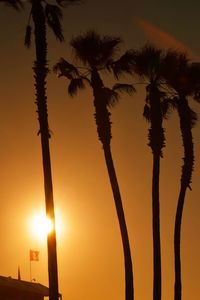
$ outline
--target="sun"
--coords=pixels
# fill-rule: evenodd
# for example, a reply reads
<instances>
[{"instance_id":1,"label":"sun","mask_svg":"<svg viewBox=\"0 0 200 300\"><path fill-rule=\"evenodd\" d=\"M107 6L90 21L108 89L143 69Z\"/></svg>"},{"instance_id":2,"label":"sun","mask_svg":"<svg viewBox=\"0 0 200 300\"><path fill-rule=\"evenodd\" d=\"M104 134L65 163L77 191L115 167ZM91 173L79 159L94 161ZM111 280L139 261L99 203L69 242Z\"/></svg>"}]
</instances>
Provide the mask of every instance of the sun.
<instances>
[{"instance_id":1,"label":"sun","mask_svg":"<svg viewBox=\"0 0 200 300\"><path fill-rule=\"evenodd\" d=\"M33 231L36 235L42 236L41 237L45 236L50 233L53 229L53 225L51 220L44 215L46 214L41 212L37 214L33 217L32 223L32 227Z\"/></svg>"},{"instance_id":2,"label":"sun","mask_svg":"<svg viewBox=\"0 0 200 300\"><path fill-rule=\"evenodd\" d=\"M39 211L33 215L30 221L30 224L31 230L35 237L36 237L41 240L42 240L46 239L48 234L52 232L53 228L53 224L51 220L50 219L46 217L46 215L44 211ZM59 235L61 230L60 221L59 217L58 219L58 215L56 212L56 231L57 235Z\"/></svg>"}]
</instances>

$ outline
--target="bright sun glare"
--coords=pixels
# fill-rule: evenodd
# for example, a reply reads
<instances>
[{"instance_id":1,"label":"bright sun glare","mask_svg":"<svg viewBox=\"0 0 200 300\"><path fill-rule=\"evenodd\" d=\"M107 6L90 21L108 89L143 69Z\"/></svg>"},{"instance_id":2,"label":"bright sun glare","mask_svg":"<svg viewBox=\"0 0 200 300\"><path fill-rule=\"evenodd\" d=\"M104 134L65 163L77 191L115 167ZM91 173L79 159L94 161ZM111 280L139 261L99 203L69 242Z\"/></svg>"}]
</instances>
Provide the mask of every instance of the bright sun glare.
<instances>
[{"instance_id":1,"label":"bright sun glare","mask_svg":"<svg viewBox=\"0 0 200 300\"><path fill-rule=\"evenodd\" d=\"M45 212L41 211L35 214L34 214L31 220L31 229L34 235L41 240L42 240L46 239L47 235L53 230L53 225L51 220L46 217ZM59 235L61 230L60 219L57 213L56 214L56 231L57 235Z\"/></svg>"}]
</instances>

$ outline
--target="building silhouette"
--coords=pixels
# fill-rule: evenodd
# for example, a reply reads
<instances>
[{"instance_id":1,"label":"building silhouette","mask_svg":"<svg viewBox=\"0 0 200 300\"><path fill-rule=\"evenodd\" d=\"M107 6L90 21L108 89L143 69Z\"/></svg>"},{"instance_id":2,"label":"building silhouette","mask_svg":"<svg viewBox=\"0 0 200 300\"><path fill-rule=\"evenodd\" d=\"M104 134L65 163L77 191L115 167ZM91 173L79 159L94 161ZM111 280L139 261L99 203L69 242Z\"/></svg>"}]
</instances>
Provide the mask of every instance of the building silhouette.
<instances>
[{"instance_id":1,"label":"building silhouette","mask_svg":"<svg viewBox=\"0 0 200 300\"><path fill-rule=\"evenodd\" d=\"M25 280L15 279L8 277L0 276L0 300L44 300L44 297L48 297L49 295L49 288L39 283L24 281ZM61 299L61 295L59 294L60 299Z\"/></svg>"}]
</instances>

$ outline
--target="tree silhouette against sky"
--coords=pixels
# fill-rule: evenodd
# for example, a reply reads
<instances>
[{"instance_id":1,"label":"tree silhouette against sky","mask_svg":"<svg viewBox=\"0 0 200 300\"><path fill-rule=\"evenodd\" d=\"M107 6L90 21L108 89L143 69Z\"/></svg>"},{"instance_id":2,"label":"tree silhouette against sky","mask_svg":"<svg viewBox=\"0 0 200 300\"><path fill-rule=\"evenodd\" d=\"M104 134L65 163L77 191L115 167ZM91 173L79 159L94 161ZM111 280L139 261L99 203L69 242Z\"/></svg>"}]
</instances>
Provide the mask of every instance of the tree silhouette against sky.
<instances>
[{"instance_id":1,"label":"tree silhouette against sky","mask_svg":"<svg viewBox=\"0 0 200 300\"><path fill-rule=\"evenodd\" d=\"M110 70L112 60L119 48L121 41L120 37L104 36L100 36L94 31L89 31L84 34L72 39L70 44L73 50L76 62L81 63L80 67L76 66L61 58L59 62L55 65L54 69L58 74L60 76L64 76L69 80L68 91L71 96L75 95L79 89L85 88L87 84L92 88L94 100L93 101L95 111L94 115L97 129L98 137L102 144L107 168L113 194L116 209L120 228L124 254L125 276L125 300L134 300L133 275L131 253L127 229L120 191L112 156L110 143L112 138L111 129L111 122L110 118L111 114L109 108L117 102L119 98L119 92L126 92L130 94L135 91L132 85L116 83L112 88L105 87L100 74L101 71Z\"/></svg>"},{"instance_id":2,"label":"tree silhouette against sky","mask_svg":"<svg viewBox=\"0 0 200 300\"><path fill-rule=\"evenodd\" d=\"M31 22L33 22L35 43L36 59L33 66L35 82L35 86L36 94L35 92L39 126L39 132L41 139L42 154L44 178L46 213L47 216L51 221L53 225L53 230L47 236L48 267L49 285L49 300L58 300L58 281L57 258L56 240L55 217L53 190L50 153L49 140L51 136L48 123L48 111L47 106L46 83L47 73L48 75L47 52L46 23L54 33L57 39L61 42L64 40L61 24L62 14L61 8L59 6L63 3L72 4L80 1L76 0L57 0L57 5L50 4L45 1L39 0L30 0L31 9L25 36L25 45L30 48L31 42L31 33L32 31Z\"/></svg>"},{"instance_id":3,"label":"tree silhouette against sky","mask_svg":"<svg viewBox=\"0 0 200 300\"><path fill-rule=\"evenodd\" d=\"M31 10L29 22L27 26L25 40L25 45L29 47L31 40L31 27L30 22L33 21L34 27L36 58L33 69L34 70L35 86L36 94L35 92L39 126L39 132L41 139L42 154L43 164L44 180L45 194L46 214L53 224L53 228L52 232L48 234L47 240L48 256L48 265L49 287L49 300L58 300L58 282L57 259L56 239L55 222L55 217L53 193L53 189L49 141L50 135L48 121L47 101L46 90L46 78L48 73L47 60L47 51L46 28L46 21L61 42L64 40L60 23L61 15L60 7L51 5L45 3L45 8L42 1L31 1Z\"/></svg>"},{"instance_id":4,"label":"tree silhouette against sky","mask_svg":"<svg viewBox=\"0 0 200 300\"><path fill-rule=\"evenodd\" d=\"M162 72L164 56L163 51L150 45L146 45L140 49L132 51L133 65L133 71L142 81L145 81L146 89L146 97L143 115L150 124L149 135L148 133L149 145L152 150L153 158L152 194L152 216L153 238L153 300L161 300L161 285L162 281L161 264L161 253L160 230L160 202L159 189L160 167L160 159L162 156L162 150L165 145L165 139L163 125L163 119L167 117L170 106L170 102L167 101L167 96L163 89L163 79Z\"/></svg>"},{"instance_id":5,"label":"tree silhouette against sky","mask_svg":"<svg viewBox=\"0 0 200 300\"><path fill-rule=\"evenodd\" d=\"M169 86L174 92L174 105L179 115L180 127L183 144L184 152L182 171L180 182L180 190L178 200L175 220L174 237L174 250L175 260L174 265L175 275L174 296L174 300L181 300L182 298L181 262L181 228L183 212L186 194L188 187L191 191L192 175L194 164L194 150L192 130L197 120L197 115L189 106L188 97L194 96L200 76L200 69L199 65L191 64L186 54L172 50L168 50L165 60L165 66L164 70L165 78ZM199 101L199 96L195 99Z\"/></svg>"}]
</instances>

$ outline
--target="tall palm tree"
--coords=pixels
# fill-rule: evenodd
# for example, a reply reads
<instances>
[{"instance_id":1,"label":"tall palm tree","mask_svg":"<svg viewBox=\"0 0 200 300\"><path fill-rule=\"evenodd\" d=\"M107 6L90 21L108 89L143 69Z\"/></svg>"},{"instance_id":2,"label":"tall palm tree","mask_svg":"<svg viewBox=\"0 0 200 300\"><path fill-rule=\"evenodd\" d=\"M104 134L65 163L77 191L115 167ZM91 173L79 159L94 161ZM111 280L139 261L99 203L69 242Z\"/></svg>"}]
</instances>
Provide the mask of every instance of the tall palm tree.
<instances>
[{"instance_id":1,"label":"tall palm tree","mask_svg":"<svg viewBox=\"0 0 200 300\"><path fill-rule=\"evenodd\" d=\"M190 63L186 55L186 54L171 50L166 54L164 72L167 83L175 92L174 99L175 101L174 106L176 107L179 117L181 134L183 143L184 153L182 171L180 183L180 188L175 219L174 236L174 256L175 260L174 264L175 274L174 297L175 300L181 300L182 298L181 262L181 228L183 212L187 188L191 189L192 175L194 164L194 147L193 142L192 129L197 120L197 115L189 106L188 97L194 96L195 92L200 76L200 70L199 66Z\"/></svg>"},{"instance_id":2,"label":"tall palm tree","mask_svg":"<svg viewBox=\"0 0 200 300\"><path fill-rule=\"evenodd\" d=\"M97 128L98 137L103 146L104 155L112 190L120 228L124 254L125 274L125 300L133 300L134 296L133 283L133 277L131 253L126 223L119 186L116 174L111 151L111 122L110 118L111 114L109 108L115 104L119 97L119 92L125 91L131 94L134 90L133 85L123 84L115 84L112 89L105 87L101 77L101 71L105 71L112 60L118 49L121 42L121 39L117 37L104 36L102 37L94 31L89 31L84 34L72 39L70 44L74 52L76 62L81 63L81 68L78 67L61 58L59 62L55 65L54 70L58 72L59 76L65 76L70 82L68 87L68 91L71 96L75 95L78 89L84 88L87 83L92 88L94 100L93 101L95 112L94 116Z\"/></svg>"},{"instance_id":3,"label":"tall palm tree","mask_svg":"<svg viewBox=\"0 0 200 300\"><path fill-rule=\"evenodd\" d=\"M152 216L153 238L153 300L161 300L161 253L160 230L160 203L159 188L160 166L160 159L162 156L162 150L165 145L165 139L163 125L163 120L167 115L169 108L169 103L167 100L167 96L162 87L163 83L162 70L164 55L160 49L157 49L150 45L146 45L139 50L132 51L133 63L133 69L134 71L146 86L146 97L143 116L150 122L150 127L148 137L149 141L149 145L152 150L153 158L152 194Z\"/></svg>"},{"instance_id":4,"label":"tall palm tree","mask_svg":"<svg viewBox=\"0 0 200 300\"><path fill-rule=\"evenodd\" d=\"M56 0L57 5L50 4L43 0L30 0L31 9L25 36L25 46L30 47L31 41L31 35L32 27L31 22L33 22L35 43L36 59L33 67L35 82L36 98L36 102L39 125L39 133L41 137L41 143L43 164L44 182L45 195L46 213L47 217L52 221L53 227L52 232L48 234L47 239L48 265L49 289L49 300L58 300L58 282L57 259L56 241L55 218L53 192L52 175L51 168L50 149L49 144L50 134L48 122L47 97L46 92L46 80L48 72L47 55L46 23L52 30L57 38L61 43L64 39L61 26L62 12L60 7L62 3L71 4L79 1L77 0Z\"/></svg>"}]
</instances>

